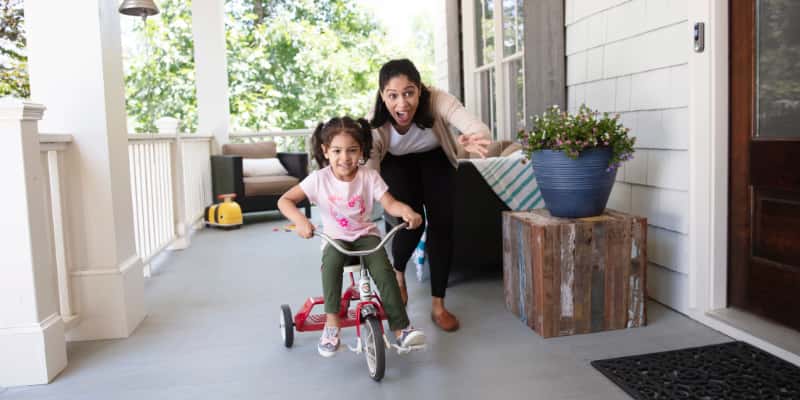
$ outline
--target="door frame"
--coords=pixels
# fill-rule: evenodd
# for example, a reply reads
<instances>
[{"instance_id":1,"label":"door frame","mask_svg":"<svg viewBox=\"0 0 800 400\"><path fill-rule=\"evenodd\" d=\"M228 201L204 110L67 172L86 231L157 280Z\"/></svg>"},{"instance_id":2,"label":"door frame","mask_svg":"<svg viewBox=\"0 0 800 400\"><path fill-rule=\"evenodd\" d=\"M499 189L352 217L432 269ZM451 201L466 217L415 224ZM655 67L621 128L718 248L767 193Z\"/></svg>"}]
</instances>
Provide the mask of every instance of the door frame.
<instances>
[{"instance_id":1,"label":"door frame","mask_svg":"<svg viewBox=\"0 0 800 400\"><path fill-rule=\"evenodd\" d=\"M689 253L690 257L689 274L689 309L701 313L727 307L728 250L728 215L729 99L728 1L704 0L689 2L688 24L690 31L687 35L690 54L688 63L689 73L689 163L690 167L689 188L689 228L690 236ZM691 34L695 22L705 22L705 50L701 53L692 51Z\"/></svg>"},{"instance_id":2,"label":"door frame","mask_svg":"<svg viewBox=\"0 0 800 400\"><path fill-rule=\"evenodd\" d=\"M729 137L729 2L716 0L688 1L688 24L687 41L689 80L689 220L688 316L735 339L747 342L795 364L800 366L800 354L789 351L715 316L716 311L727 309L728 289ZM705 50L700 53L694 52L691 38L695 22L705 22ZM748 0L728 0L734 2Z\"/></svg>"}]
</instances>

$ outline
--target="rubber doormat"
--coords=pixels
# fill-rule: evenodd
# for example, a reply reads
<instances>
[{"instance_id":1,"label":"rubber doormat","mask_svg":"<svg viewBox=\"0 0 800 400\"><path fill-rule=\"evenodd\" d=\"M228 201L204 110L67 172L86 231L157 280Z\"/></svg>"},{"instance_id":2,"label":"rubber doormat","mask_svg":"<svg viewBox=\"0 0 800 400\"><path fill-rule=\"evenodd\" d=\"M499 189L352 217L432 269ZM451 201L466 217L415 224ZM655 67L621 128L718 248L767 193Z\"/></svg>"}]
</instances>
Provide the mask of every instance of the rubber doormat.
<instances>
[{"instance_id":1,"label":"rubber doormat","mask_svg":"<svg viewBox=\"0 0 800 400\"><path fill-rule=\"evenodd\" d=\"M590 364L597 369L635 399L723 399L727 400L742 399L800 400L800 368L761 350L743 342L731 342L722 344L594 361Z\"/></svg>"}]
</instances>

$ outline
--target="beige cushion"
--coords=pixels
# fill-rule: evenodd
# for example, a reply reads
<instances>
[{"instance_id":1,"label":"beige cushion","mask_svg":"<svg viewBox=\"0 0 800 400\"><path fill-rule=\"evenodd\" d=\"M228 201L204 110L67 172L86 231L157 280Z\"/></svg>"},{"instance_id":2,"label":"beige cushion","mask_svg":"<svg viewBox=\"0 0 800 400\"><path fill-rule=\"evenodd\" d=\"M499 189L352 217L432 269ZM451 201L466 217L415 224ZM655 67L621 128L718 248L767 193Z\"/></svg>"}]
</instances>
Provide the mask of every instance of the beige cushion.
<instances>
[{"instance_id":1,"label":"beige cushion","mask_svg":"<svg viewBox=\"0 0 800 400\"><path fill-rule=\"evenodd\" d=\"M512 142L501 152L499 156L501 157L505 157L510 155L513 153L522 149L522 145L521 144L516 142Z\"/></svg>"},{"instance_id":2,"label":"beige cushion","mask_svg":"<svg viewBox=\"0 0 800 400\"><path fill-rule=\"evenodd\" d=\"M242 158L242 173L244 177L263 176L272 176L289 175L288 172L277 158Z\"/></svg>"},{"instance_id":3,"label":"beige cushion","mask_svg":"<svg viewBox=\"0 0 800 400\"><path fill-rule=\"evenodd\" d=\"M231 143L223 145L222 150L223 155L231 155L240 156L244 158L273 158L277 157L277 150L276 143L272 141L263 141L265 142L236 144Z\"/></svg>"},{"instance_id":4,"label":"beige cushion","mask_svg":"<svg viewBox=\"0 0 800 400\"><path fill-rule=\"evenodd\" d=\"M294 186L298 184L299 180L295 177L286 175L288 176L265 176L243 177L245 197L263 195L279 195L284 193Z\"/></svg>"}]
</instances>

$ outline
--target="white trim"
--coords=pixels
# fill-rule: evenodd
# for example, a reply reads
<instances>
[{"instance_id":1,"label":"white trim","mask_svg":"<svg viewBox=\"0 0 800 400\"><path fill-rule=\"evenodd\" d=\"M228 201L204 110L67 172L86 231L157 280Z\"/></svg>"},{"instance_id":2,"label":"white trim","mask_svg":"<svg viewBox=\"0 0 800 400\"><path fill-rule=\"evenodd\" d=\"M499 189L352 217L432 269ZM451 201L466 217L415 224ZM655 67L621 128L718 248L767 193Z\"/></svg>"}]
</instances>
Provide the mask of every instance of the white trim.
<instances>
[{"instance_id":1,"label":"white trim","mask_svg":"<svg viewBox=\"0 0 800 400\"><path fill-rule=\"evenodd\" d=\"M39 323L35 323L18 326L6 327L4 328L0 327L0 336L39 333L43 332L55 324L61 321L61 316L57 313L53 313Z\"/></svg>"},{"instance_id":2,"label":"white trim","mask_svg":"<svg viewBox=\"0 0 800 400\"><path fill-rule=\"evenodd\" d=\"M692 53L688 62L690 82L689 105L690 124L689 155L690 168L689 191L689 234L691 238L689 248L689 310L699 316L709 310L726 307L727 269L727 219L728 105L728 3L707 1L689 2L689 25L699 22L706 23L706 51L702 53Z\"/></svg>"},{"instance_id":3,"label":"white trim","mask_svg":"<svg viewBox=\"0 0 800 400\"><path fill-rule=\"evenodd\" d=\"M692 53L688 61L690 80L689 107L690 119L690 136L689 149L690 159L689 206L690 214L689 233L690 237L689 256L689 315L694 319L737 340L742 340L795 364L800 365L800 355L771 343L764 337L756 336L712 315L727 307L728 258L727 260L728 233L729 125L729 28L728 3L710 0L689 2L689 29L696 22L705 22L706 48L705 53Z\"/></svg>"},{"instance_id":4,"label":"white trim","mask_svg":"<svg viewBox=\"0 0 800 400\"><path fill-rule=\"evenodd\" d=\"M788 351L771 343L766 341L762 338L750 334L743 330L733 326L725 322L705 314L694 314L690 316L699 322L736 340L743 341L796 365L800 366L800 355Z\"/></svg>"},{"instance_id":5,"label":"white trim","mask_svg":"<svg viewBox=\"0 0 800 400\"><path fill-rule=\"evenodd\" d=\"M725 307L727 303L728 262L727 258L728 232L729 128L729 26L728 3L713 1L712 18L718 22L713 27L709 43L717 50L712 60L711 91L711 164L711 204L714 206L711 211L711 246L712 250L710 262L711 270L709 308L714 309Z\"/></svg>"},{"instance_id":6,"label":"white trim","mask_svg":"<svg viewBox=\"0 0 800 400\"><path fill-rule=\"evenodd\" d=\"M295 129L291 130L266 131L260 132L241 132L231 133L228 135L232 138L246 138L269 137L287 137L308 136L312 134L314 130L308 129Z\"/></svg>"},{"instance_id":7,"label":"white trim","mask_svg":"<svg viewBox=\"0 0 800 400\"><path fill-rule=\"evenodd\" d=\"M494 36L495 44L493 62L477 66L477 52L484 50L476 48L476 38L475 9L477 0L461 1L463 41L464 89L464 102L466 109L482 118L484 114L483 103L478 99L488 95L488 93L480 93L482 87L477 83L481 78L481 74L494 70L494 78L490 85L494 88L494 105L496 121L485 121L490 128L497 132L497 140L513 139L514 133L516 110L509 110L509 94L514 92L509 86L509 65L519 59L524 59L524 48L509 56L504 57L503 36L503 2L494 2L493 6ZM489 79L493 76L489 73ZM491 117L491 111L487 113Z\"/></svg>"},{"instance_id":8,"label":"white trim","mask_svg":"<svg viewBox=\"0 0 800 400\"><path fill-rule=\"evenodd\" d=\"M502 63L507 63L518 60L518 59L522 59L524 55L524 51L518 51L518 52L506 57L501 60Z\"/></svg>"},{"instance_id":9,"label":"white trim","mask_svg":"<svg viewBox=\"0 0 800 400\"><path fill-rule=\"evenodd\" d=\"M70 276L76 277L81 276L113 275L117 275L124 274L129 269L142 265L142 261L138 255L133 255L122 263L121 263L119 268L86 269L76 270L70 272Z\"/></svg>"},{"instance_id":10,"label":"white trim","mask_svg":"<svg viewBox=\"0 0 800 400\"><path fill-rule=\"evenodd\" d=\"M508 133L508 124L509 114L507 109L506 86L506 68L502 61L504 48L503 43L504 36L503 27L503 2L499 1L494 1L494 38L495 44L494 48L495 52L493 63L495 67L494 72L495 104L497 140L507 139Z\"/></svg>"},{"instance_id":11,"label":"white trim","mask_svg":"<svg viewBox=\"0 0 800 400\"><path fill-rule=\"evenodd\" d=\"M64 326L59 313L53 313L40 322L14 327L0 329L0 359L4 361L4 366L14 366L10 368L0 368L0 390L4 386L17 386L41 384L48 383L67 366L67 358Z\"/></svg>"},{"instance_id":12,"label":"white trim","mask_svg":"<svg viewBox=\"0 0 800 400\"><path fill-rule=\"evenodd\" d=\"M39 140L41 144L48 143L62 143L67 144L73 142L73 136L69 134L55 134L39 133Z\"/></svg>"},{"instance_id":13,"label":"white trim","mask_svg":"<svg viewBox=\"0 0 800 400\"><path fill-rule=\"evenodd\" d=\"M464 102L466 109L479 116L478 104L476 96L476 86L475 82L476 68L476 51L475 46L476 36L474 20L475 20L474 0L469 0L465 1L461 1L462 27L463 68Z\"/></svg>"},{"instance_id":14,"label":"white trim","mask_svg":"<svg viewBox=\"0 0 800 400\"><path fill-rule=\"evenodd\" d=\"M158 142L165 141L170 142L176 140L177 134L128 134L128 141L147 141Z\"/></svg>"},{"instance_id":15,"label":"white trim","mask_svg":"<svg viewBox=\"0 0 800 400\"><path fill-rule=\"evenodd\" d=\"M473 69L474 74L477 75L480 73L487 71L491 71L495 66L494 64L486 64Z\"/></svg>"},{"instance_id":16,"label":"white trim","mask_svg":"<svg viewBox=\"0 0 800 400\"><path fill-rule=\"evenodd\" d=\"M10 97L5 97L0 100L0 119L4 119L28 121L33 120L37 121L42 119L46 107L44 105Z\"/></svg>"}]
</instances>

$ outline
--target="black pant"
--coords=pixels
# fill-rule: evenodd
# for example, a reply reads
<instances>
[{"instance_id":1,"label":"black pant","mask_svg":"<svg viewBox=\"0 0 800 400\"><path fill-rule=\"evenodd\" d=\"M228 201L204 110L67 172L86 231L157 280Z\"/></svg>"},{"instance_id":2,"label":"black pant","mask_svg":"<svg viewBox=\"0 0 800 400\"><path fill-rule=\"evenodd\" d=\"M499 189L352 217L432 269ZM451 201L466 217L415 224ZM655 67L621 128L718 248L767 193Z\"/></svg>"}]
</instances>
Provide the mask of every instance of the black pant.
<instances>
[{"instance_id":1,"label":"black pant","mask_svg":"<svg viewBox=\"0 0 800 400\"><path fill-rule=\"evenodd\" d=\"M381 175L388 185L390 193L398 200L407 204L418 213L427 217L426 251L429 257L431 273L431 292L434 297L444 298L451 266L452 255L453 197L455 185L455 169L441 148L425 152L396 156L387 153L381 163ZM423 232L423 225L413 230L402 230L395 235L392 244L393 267L399 271L405 271L406 265L420 239Z\"/></svg>"}]
</instances>

